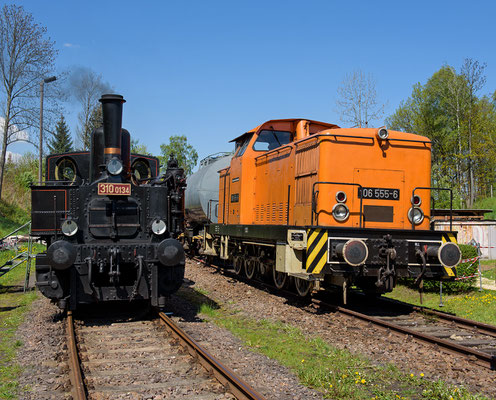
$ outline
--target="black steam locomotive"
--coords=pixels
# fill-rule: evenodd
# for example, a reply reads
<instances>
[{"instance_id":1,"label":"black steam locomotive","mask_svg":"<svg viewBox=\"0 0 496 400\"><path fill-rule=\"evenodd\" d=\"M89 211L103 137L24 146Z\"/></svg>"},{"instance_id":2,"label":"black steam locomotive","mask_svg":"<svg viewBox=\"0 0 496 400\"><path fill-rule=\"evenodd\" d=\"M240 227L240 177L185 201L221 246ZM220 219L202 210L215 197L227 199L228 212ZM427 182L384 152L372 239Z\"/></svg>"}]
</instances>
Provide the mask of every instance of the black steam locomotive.
<instances>
[{"instance_id":1,"label":"black steam locomotive","mask_svg":"<svg viewBox=\"0 0 496 400\"><path fill-rule=\"evenodd\" d=\"M47 156L45 183L32 187L32 234L47 242L47 251L36 256L36 283L42 294L56 302L60 308L75 309L79 304L105 301L143 299L149 300L152 306L163 307L167 296L178 290L182 283L184 275L185 258L182 246L175 238L183 231L183 199L185 183L184 173L172 156L169 160L165 174L160 175L158 158L131 154L129 131L121 129L123 96L102 95L103 126L92 133L90 152L74 152Z\"/></svg>"}]
</instances>

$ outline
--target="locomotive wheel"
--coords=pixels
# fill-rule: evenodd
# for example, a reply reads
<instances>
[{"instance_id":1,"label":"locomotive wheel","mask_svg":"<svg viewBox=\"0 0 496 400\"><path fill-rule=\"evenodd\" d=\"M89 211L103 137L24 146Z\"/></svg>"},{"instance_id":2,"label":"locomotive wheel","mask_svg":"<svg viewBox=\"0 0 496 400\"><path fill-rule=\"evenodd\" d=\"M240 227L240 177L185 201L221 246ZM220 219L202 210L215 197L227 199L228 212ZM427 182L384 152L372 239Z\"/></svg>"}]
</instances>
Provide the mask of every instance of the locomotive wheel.
<instances>
[{"instance_id":1,"label":"locomotive wheel","mask_svg":"<svg viewBox=\"0 0 496 400\"><path fill-rule=\"evenodd\" d=\"M249 279L253 279L255 277L257 269L257 264L255 260L250 259L246 261L245 270L246 275Z\"/></svg>"},{"instance_id":2,"label":"locomotive wheel","mask_svg":"<svg viewBox=\"0 0 496 400\"><path fill-rule=\"evenodd\" d=\"M237 275L242 275L243 271L243 261L242 257L235 257L234 262L234 270Z\"/></svg>"},{"instance_id":3,"label":"locomotive wheel","mask_svg":"<svg viewBox=\"0 0 496 400\"><path fill-rule=\"evenodd\" d=\"M278 290L283 289L286 285L288 276L287 274L283 272L277 271L275 267L274 266L272 270L273 274L273 278L274 284Z\"/></svg>"},{"instance_id":4,"label":"locomotive wheel","mask_svg":"<svg viewBox=\"0 0 496 400\"><path fill-rule=\"evenodd\" d=\"M312 281L308 281L300 278L296 278L294 279L295 283L295 287L297 292L299 296L304 297L308 296L311 292L314 286L314 284Z\"/></svg>"}]
</instances>

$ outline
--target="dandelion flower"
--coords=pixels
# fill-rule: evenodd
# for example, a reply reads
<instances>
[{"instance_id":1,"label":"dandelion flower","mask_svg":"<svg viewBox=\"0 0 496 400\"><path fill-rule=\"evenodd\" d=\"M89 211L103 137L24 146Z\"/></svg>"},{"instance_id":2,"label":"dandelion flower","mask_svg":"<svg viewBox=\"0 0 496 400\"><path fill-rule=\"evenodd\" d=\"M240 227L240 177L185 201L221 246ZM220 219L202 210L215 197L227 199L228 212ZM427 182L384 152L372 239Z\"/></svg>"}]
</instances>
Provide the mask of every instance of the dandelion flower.
<instances>
[{"instance_id":1,"label":"dandelion flower","mask_svg":"<svg viewBox=\"0 0 496 400\"><path fill-rule=\"evenodd\" d=\"M424 373L420 373L420 376L423 377L425 376Z\"/></svg>"},{"instance_id":2,"label":"dandelion flower","mask_svg":"<svg viewBox=\"0 0 496 400\"><path fill-rule=\"evenodd\" d=\"M362 384L365 384L366 382L366 380L362 378L361 381Z\"/></svg>"}]
</instances>

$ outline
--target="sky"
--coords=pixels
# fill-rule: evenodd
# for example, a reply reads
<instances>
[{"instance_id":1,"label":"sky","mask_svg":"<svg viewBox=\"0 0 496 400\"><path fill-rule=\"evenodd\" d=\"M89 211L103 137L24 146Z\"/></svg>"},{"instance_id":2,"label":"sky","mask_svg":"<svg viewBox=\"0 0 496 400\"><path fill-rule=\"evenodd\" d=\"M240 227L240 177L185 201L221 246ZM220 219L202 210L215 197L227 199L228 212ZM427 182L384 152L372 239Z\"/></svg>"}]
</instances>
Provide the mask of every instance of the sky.
<instances>
[{"instance_id":1,"label":"sky","mask_svg":"<svg viewBox=\"0 0 496 400\"><path fill-rule=\"evenodd\" d=\"M467 56L486 63L487 82L481 94L490 94L496 90L496 30L494 26L496 1L419 1L411 2L389 1L256 1L134 1L120 0L92 1L20 0L15 2L31 13L38 24L45 26L58 51L55 75L79 66L91 68L125 98L123 126L155 155L160 153L160 144L167 143L171 135L185 135L202 159L210 154L233 149L230 140L270 119L300 117L343 125L336 103L338 89L346 74L359 69L374 76L379 101L385 104L385 117L392 115L402 100L408 99L415 83L423 83L443 65L450 64L458 70ZM65 115L74 136L76 130L78 109L75 104L65 103ZM36 151L33 146L21 144L8 149L17 152Z\"/></svg>"}]
</instances>

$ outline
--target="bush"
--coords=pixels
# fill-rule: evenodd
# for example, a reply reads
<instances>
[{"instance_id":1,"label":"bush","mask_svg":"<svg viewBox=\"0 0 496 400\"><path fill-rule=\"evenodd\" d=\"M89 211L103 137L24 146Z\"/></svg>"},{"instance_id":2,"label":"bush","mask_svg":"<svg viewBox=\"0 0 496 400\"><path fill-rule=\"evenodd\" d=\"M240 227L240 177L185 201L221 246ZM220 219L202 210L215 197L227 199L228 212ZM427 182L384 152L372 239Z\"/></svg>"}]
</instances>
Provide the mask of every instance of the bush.
<instances>
[{"instance_id":1,"label":"bush","mask_svg":"<svg viewBox=\"0 0 496 400\"><path fill-rule=\"evenodd\" d=\"M474 287L477 277L473 277L467 279L452 281L443 281L443 291L447 293L462 293L471 291ZM466 262L458 265L456 269L457 277L461 277L470 276L476 274L478 270L478 262ZM474 247L469 245L459 244L462 254L462 259L468 259L477 257L477 249ZM440 285L438 280L424 280L424 291L429 292L439 292ZM403 284L411 288L417 289L417 287L414 283L415 279L410 278L399 279L399 283Z\"/></svg>"},{"instance_id":2,"label":"bush","mask_svg":"<svg viewBox=\"0 0 496 400\"><path fill-rule=\"evenodd\" d=\"M494 197L489 197L485 198L479 199L474 203L474 208L479 209L492 209L493 211L484 215L484 218L487 219L492 220L496 219L496 198Z\"/></svg>"}]
</instances>

